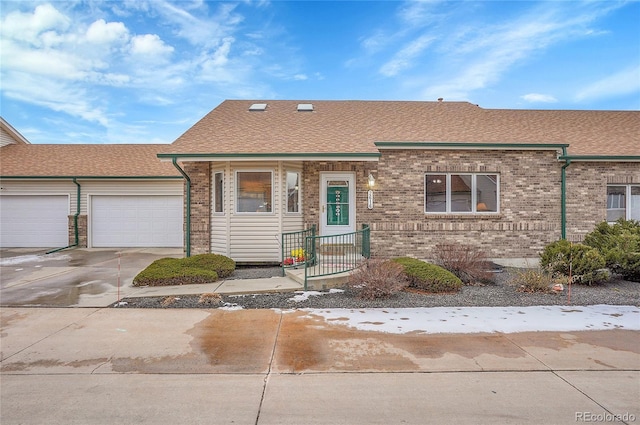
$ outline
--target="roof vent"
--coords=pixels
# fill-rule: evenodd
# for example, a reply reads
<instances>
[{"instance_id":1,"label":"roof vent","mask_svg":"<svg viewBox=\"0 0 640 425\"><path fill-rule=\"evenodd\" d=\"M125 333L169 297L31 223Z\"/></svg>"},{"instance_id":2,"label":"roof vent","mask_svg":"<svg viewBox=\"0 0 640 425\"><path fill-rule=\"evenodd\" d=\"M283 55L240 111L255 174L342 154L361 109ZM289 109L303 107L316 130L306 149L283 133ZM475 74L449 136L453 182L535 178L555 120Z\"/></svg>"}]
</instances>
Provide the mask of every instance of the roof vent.
<instances>
[{"instance_id":1,"label":"roof vent","mask_svg":"<svg viewBox=\"0 0 640 425\"><path fill-rule=\"evenodd\" d=\"M306 104L300 103L302 104L298 104L297 109L297 111L302 112L311 112L314 110L313 105L308 103Z\"/></svg>"},{"instance_id":2,"label":"roof vent","mask_svg":"<svg viewBox=\"0 0 640 425\"><path fill-rule=\"evenodd\" d=\"M267 106L267 104L265 103L254 103L256 104L252 104L249 108L249 111L265 111Z\"/></svg>"}]
</instances>

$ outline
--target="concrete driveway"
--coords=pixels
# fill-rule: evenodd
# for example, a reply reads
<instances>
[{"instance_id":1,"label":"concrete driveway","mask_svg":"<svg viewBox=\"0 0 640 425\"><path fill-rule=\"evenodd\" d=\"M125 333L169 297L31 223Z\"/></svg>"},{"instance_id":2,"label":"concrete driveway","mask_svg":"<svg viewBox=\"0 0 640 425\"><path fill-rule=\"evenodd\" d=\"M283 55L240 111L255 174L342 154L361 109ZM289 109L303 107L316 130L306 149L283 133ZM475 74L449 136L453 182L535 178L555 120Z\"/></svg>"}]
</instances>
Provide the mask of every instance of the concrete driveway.
<instances>
[{"instance_id":1,"label":"concrete driveway","mask_svg":"<svg viewBox=\"0 0 640 425\"><path fill-rule=\"evenodd\" d=\"M131 284L134 277L154 260L165 257L183 257L182 248L159 248L90 249L84 248L70 249L46 255L46 250L0 248L0 303L4 306L54 306L58 307L77 306L107 306L117 301L119 288L121 297L132 290Z\"/></svg>"},{"instance_id":2,"label":"concrete driveway","mask_svg":"<svg viewBox=\"0 0 640 425\"><path fill-rule=\"evenodd\" d=\"M585 422L634 423L640 418L640 360L639 331L619 329L602 331L453 334L393 333L357 330L339 320L325 319L318 311L232 310L219 309L11 308L0 309L0 404L1 424L244 424L248 425L403 424L572 424Z\"/></svg>"}]
</instances>

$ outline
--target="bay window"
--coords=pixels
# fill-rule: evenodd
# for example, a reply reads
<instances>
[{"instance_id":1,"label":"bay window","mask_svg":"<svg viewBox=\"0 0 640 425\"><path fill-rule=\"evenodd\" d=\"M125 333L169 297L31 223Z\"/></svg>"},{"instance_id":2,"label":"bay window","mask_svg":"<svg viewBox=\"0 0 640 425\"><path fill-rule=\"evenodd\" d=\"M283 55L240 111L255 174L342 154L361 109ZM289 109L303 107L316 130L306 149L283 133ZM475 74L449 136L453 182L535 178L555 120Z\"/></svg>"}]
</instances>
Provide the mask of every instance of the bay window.
<instances>
[{"instance_id":1,"label":"bay window","mask_svg":"<svg viewBox=\"0 0 640 425\"><path fill-rule=\"evenodd\" d=\"M287 213L296 213L300 212L299 186L300 182L300 173L296 172L286 172L286 182L287 204Z\"/></svg>"},{"instance_id":2,"label":"bay window","mask_svg":"<svg viewBox=\"0 0 640 425\"><path fill-rule=\"evenodd\" d=\"M240 213L247 213L251 212L262 213L271 213L273 208L272 201L273 195L272 190L273 186L272 171L236 171L236 190L237 198L236 211Z\"/></svg>"}]
</instances>

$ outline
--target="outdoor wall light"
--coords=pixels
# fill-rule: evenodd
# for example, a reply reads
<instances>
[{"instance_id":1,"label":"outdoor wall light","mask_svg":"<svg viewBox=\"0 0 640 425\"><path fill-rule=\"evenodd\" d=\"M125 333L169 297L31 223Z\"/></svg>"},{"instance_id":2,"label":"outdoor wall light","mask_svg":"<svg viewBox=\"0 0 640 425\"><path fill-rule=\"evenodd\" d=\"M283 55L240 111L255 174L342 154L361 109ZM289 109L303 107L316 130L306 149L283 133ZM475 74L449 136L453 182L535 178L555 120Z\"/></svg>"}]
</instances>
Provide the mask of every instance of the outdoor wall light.
<instances>
[{"instance_id":1,"label":"outdoor wall light","mask_svg":"<svg viewBox=\"0 0 640 425\"><path fill-rule=\"evenodd\" d=\"M369 172L368 179L368 184L369 188L373 188L375 184L375 180L374 176L370 173Z\"/></svg>"}]
</instances>

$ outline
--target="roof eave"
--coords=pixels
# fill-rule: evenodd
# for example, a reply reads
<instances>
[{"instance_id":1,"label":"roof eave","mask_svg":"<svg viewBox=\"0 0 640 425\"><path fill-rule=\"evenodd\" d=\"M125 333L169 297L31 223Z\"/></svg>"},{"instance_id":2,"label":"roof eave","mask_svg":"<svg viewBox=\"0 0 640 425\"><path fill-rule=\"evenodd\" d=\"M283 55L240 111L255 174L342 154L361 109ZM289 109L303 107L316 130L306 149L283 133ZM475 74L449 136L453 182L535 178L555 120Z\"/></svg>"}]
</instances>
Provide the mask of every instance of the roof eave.
<instances>
[{"instance_id":1,"label":"roof eave","mask_svg":"<svg viewBox=\"0 0 640 425\"><path fill-rule=\"evenodd\" d=\"M529 150L559 150L566 149L570 145L563 143L491 143L469 142L400 142L379 141L374 144L379 149L414 149L437 150Z\"/></svg>"},{"instance_id":2,"label":"roof eave","mask_svg":"<svg viewBox=\"0 0 640 425\"><path fill-rule=\"evenodd\" d=\"M610 155L564 155L559 157L559 160L577 162L640 162L640 156Z\"/></svg>"},{"instance_id":3,"label":"roof eave","mask_svg":"<svg viewBox=\"0 0 640 425\"><path fill-rule=\"evenodd\" d=\"M156 156L162 160L168 161L175 158L183 162L216 161L289 161L293 160L308 161L378 161L381 153L370 153L161 153Z\"/></svg>"}]
</instances>

